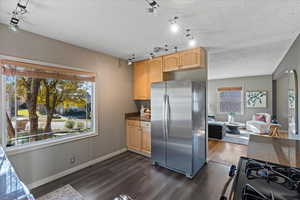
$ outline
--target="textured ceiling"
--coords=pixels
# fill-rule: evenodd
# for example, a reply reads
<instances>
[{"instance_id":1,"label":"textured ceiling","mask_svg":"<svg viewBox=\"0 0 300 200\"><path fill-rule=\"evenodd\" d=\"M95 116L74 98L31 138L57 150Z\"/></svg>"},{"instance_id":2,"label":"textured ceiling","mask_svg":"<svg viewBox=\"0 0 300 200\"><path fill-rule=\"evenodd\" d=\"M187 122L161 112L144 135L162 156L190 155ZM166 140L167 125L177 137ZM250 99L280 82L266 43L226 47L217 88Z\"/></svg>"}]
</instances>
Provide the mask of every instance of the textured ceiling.
<instances>
[{"instance_id":1,"label":"textured ceiling","mask_svg":"<svg viewBox=\"0 0 300 200\"><path fill-rule=\"evenodd\" d=\"M25 22L20 24L22 29L79 46L127 59L134 52L138 60L147 57L154 47L166 44L179 46L179 49L187 49L187 43L182 30L187 28L191 28L199 46L206 47L209 53L209 60L211 64L209 70L209 77L218 78L231 76L271 74L287 49L300 30L300 0L294 0L162 0L156 0L161 5L156 16L146 13L147 3L143 0L61 0L57 1L49 0L30 0L28 8L29 12L25 18ZM10 17L8 13L15 8L17 0L0 0L0 22L7 24ZM179 16L179 24L182 28L178 34L174 35L169 30L168 20L175 16ZM256 72L249 74L249 67ZM221 74L220 70L224 71L227 76ZM238 72L232 69L241 69ZM261 67L265 68L261 73Z\"/></svg>"}]
</instances>

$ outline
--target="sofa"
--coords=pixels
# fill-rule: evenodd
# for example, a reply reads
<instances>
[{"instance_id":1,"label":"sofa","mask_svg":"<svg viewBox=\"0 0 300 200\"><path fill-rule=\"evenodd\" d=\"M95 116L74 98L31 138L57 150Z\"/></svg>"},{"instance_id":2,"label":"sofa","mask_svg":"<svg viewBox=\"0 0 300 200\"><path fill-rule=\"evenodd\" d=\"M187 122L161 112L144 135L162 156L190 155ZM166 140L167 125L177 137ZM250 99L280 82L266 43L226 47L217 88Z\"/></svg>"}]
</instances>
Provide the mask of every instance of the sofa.
<instances>
[{"instance_id":1,"label":"sofa","mask_svg":"<svg viewBox=\"0 0 300 200\"><path fill-rule=\"evenodd\" d=\"M263 134L269 133L271 122L271 115L267 113L255 113L257 114L253 115L252 120L246 122L246 129L249 131L256 133L265 133ZM263 121L257 120L257 115L263 115L265 120L266 121Z\"/></svg>"},{"instance_id":2,"label":"sofa","mask_svg":"<svg viewBox=\"0 0 300 200\"><path fill-rule=\"evenodd\" d=\"M208 137L210 138L222 140L225 134L225 126L223 122L220 122L216 121L214 117L210 116L208 118Z\"/></svg>"}]
</instances>

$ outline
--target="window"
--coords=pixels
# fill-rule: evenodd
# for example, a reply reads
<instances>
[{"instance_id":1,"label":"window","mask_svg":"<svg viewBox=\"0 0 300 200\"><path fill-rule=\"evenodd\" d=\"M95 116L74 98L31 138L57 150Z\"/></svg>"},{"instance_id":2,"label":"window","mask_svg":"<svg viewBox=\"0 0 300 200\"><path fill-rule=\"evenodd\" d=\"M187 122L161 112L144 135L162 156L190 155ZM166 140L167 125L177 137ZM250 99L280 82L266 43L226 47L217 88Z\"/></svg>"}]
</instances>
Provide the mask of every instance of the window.
<instances>
[{"instance_id":1,"label":"window","mask_svg":"<svg viewBox=\"0 0 300 200\"><path fill-rule=\"evenodd\" d=\"M234 88L219 88L218 91L218 99L219 97L218 109L220 113L231 113L242 114L243 112L243 99L242 88L238 87Z\"/></svg>"},{"instance_id":2,"label":"window","mask_svg":"<svg viewBox=\"0 0 300 200\"><path fill-rule=\"evenodd\" d=\"M45 66L6 60L1 60L2 92L2 103L4 108L4 112L2 116L5 116L4 125L2 130L4 139L1 141L8 147L29 144L43 140L51 141L57 138L60 138L95 132L94 96L95 84L95 74L90 72L85 72L63 68Z\"/></svg>"}]
</instances>

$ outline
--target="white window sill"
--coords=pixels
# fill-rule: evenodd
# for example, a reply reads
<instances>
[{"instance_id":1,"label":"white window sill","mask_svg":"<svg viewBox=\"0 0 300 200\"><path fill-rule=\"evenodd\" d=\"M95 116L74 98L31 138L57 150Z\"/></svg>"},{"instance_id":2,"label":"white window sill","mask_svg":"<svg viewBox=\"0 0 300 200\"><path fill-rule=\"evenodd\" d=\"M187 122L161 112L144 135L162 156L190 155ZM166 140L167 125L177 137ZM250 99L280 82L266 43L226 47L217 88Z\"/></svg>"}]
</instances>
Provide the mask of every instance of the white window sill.
<instances>
[{"instance_id":1,"label":"white window sill","mask_svg":"<svg viewBox=\"0 0 300 200\"><path fill-rule=\"evenodd\" d=\"M68 136L60 138L45 140L43 142L43 140L36 142L35 142L28 144L24 144L19 146L7 147L5 150L7 155L14 155L27 152L45 148L47 147L54 146L56 145L74 141L79 140L90 137L93 137L98 135L98 133L83 133L85 134L80 134L73 136Z\"/></svg>"}]
</instances>

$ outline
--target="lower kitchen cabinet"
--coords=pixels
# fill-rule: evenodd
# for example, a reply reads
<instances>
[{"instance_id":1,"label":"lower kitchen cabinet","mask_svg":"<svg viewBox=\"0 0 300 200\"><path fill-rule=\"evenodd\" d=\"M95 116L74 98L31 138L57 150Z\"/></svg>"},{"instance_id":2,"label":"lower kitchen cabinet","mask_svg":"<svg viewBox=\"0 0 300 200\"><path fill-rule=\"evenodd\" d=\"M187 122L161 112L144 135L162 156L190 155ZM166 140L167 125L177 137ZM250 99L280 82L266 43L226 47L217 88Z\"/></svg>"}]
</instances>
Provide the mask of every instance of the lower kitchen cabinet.
<instances>
[{"instance_id":1,"label":"lower kitchen cabinet","mask_svg":"<svg viewBox=\"0 0 300 200\"><path fill-rule=\"evenodd\" d=\"M128 150L147 156L151 156L151 127L150 122L146 122L131 120L127 120L127 146Z\"/></svg>"},{"instance_id":2,"label":"lower kitchen cabinet","mask_svg":"<svg viewBox=\"0 0 300 200\"><path fill-rule=\"evenodd\" d=\"M141 128L139 127L132 126L128 126L127 129L127 144L128 148L133 150L140 151L141 149L141 137L142 139L141 134L142 136L141 132Z\"/></svg>"},{"instance_id":3,"label":"lower kitchen cabinet","mask_svg":"<svg viewBox=\"0 0 300 200\"><path fill-rule=\"evenodd\" d=\"M142 123L142 138L141 151L145 153L151 154L151 131L150 122L143 123L145 122L142 122ZM150 123L148 124L150 125L146 124L146 123Z\"/></svg>"}]
</instances>

